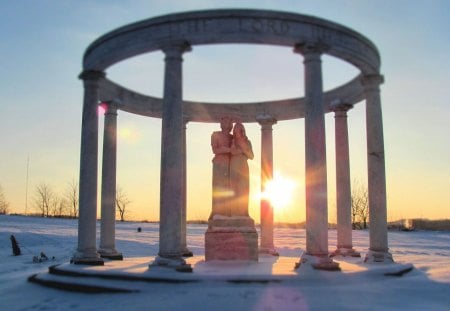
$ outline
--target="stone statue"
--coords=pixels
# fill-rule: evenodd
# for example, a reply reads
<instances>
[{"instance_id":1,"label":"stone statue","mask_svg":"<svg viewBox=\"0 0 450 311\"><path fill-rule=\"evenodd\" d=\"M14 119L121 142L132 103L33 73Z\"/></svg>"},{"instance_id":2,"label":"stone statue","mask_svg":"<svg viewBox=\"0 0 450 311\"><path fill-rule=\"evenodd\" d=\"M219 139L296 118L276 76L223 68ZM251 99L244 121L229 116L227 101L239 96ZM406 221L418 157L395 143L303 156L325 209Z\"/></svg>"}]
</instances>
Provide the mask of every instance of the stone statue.
<instances>
[{"instance_id":1,"label":"stone statue","mask_svg":"<svg viewBox=\"0 0 450 311\"><path fill-rule=\"evenodd\" d=\"M213 161L213 181L212 185L213 191L211 220L215 215L228 216L249 216L248 211L249 185L249 169L247 160L254 157L251 143L247 138L243 124L239 122L232 126L232 119L224 116L221 120L221 131L214 132L211 136L211 144L214 155ZM233 127L233 135L230 134Z\"/></svg>"},{"instance_id":2,"label":"stone statue","mask_svg":"<svg viewBox=\"0 0 450 311\"><path fill-rule=\"evenodd\" d=\"M254 221L249 215L248 211L249 191L249 167L247 161L254 158L251 144L246 135L244 125L238 121L232 128L232 119L224 116L221 120L221 131L212 132L211 143L214 154L213 163L213 200L212 212L208 224L208 228L205 234L205 260L247 260L258 261L258 236ZM233 128L233 135L229 134Z\"/></svg>"},{"instance_id":3,"label":"stone statue","mask_svg":"<svg viewBox=\"0 0 450 311\"><path fill-rule=\"evenodd\" d=\"M230 187L230 162L232 138L231 131L233 126L231 117L226 116L221 118L220 125L222 130L220 131L213 132L211 136L211 144L214 155L213 161L212 202L212 212L210 218L211 220L216 215L231 216L230 209L228 204L229 200L232 195Z\"/></svg>"},{"instance_id":4,"label":"stone statue","mask_svg":"<svg viewBox=\"0 0 450 311\"><path fill-rule=\"evenodd\" d=\"M249 159L253 159L254 157L251 143L246 136L245 129L242 123L235 123L233 130L233 137L231 147L230 170L230 187L233 192L233 198L230 203L231 213L232 216L249 216L248 210L249 188L249 169L247 161Z\"/></svg>"}]
</instances>

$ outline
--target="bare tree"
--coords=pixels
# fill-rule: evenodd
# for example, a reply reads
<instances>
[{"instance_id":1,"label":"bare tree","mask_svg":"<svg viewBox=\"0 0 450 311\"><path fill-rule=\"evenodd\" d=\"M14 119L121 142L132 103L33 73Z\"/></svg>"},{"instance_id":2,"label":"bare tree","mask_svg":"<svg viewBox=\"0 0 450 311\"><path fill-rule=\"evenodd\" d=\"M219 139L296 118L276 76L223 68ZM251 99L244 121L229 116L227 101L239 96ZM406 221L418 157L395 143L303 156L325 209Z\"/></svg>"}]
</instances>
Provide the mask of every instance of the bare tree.
<instances>
[{"instance_id":1,"label":"bare tree","mask_svg":"<svg viewBox=\"0 0 450 311\"><path fill-rule=\"evenodd\" d=\"M55 217L61 217L65 215L67 215L67 213L66 213L68 209L67 202L64 198L57 195L54 195L52 198L50 203L52 214Z\"/></svg>"},{"instance_id":2,"label":"bare tree","mask_svg":"<svg viewBox=\"0 0 450 311\"><path fill-rule=\"evenodd\" d=\"M360 228L367 229L367 223L369 215L368 196L368 192L367 188L359 182L355 181L352 187L351 203L352 209L352 225L354 229L362 229Z\"/></svg>"},{"instance_id":3,"label":"bare tree","mask_svg":"<svg viewBox=\"0 0 450 311\"><path fill-rule=\"evenodd\" d=\"M73 179L72 181L68 183L68 185L64 194L64 198L66 202L67 206L69 210L69 215L72 217L77 218L78 216L78 212L79 204L78 199L79 201L78 192L78 183Z\"/></svg>"},{"instance_id":4,"label":"bare tree","mask_svg":"<svg viewBox=\"0 0 450 311\"><path fill-rule=\"evenodd\" d=\"M36 189L34 201L35 208L39 211L42 217L47 217L50 215L50 211L54 194L50 187L46 183L42 183L38 185L37 184Z\"/></svg>"},{"instance_id":5,"label":"bare tree","mask_svg":"<svg viewBox=\"0 0 450 311\"><path fill-rule=\"evenodd\" d=\"M0 214L7 214L9 211L9 203L6 199L6 197L3 191L3 189L1 185L0 186Z\"/></svg>"},{"instance_id":6,"label":"bare tree","mask_svg":"<svg viewBox=\"0 0 450 311\"><path fill-rule=\"evenodd\" d=\"M131 202L128 198L127 194L122 189L118 187L116 193L116 201L115 199L117 211L119 213L120 221L122 221L122 223L125 219L125 214L127 210L126 209L127 207Z\"/></svg>"}]
</instances>

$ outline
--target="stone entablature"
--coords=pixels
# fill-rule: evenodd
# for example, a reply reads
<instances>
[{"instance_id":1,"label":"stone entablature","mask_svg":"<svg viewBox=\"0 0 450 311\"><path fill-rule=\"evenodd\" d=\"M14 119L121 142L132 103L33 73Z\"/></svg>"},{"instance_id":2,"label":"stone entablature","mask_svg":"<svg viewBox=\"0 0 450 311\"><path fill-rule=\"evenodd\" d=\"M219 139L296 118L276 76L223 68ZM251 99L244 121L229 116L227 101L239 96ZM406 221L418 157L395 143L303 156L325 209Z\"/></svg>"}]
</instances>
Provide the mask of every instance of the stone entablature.
<instances>
[{"instance_id":1,"label":"stone entablature","mask_svg":"<svg viewBox=\"0 0 450 311\"><path fill-rule=\"evenodd\" d=\"M304 117L304 98L293 98L288 99L269 101L263 101L251 103L217 103L205 102L183 101L184 105L184 113L190 122L215 123L220 123L220 118L224 115L231 115L246 123L257 122L257 116L269 110L274 118L279 121L299 119ZM107 101L111 99L115 99L119 102L118 109L131 113L148 117L161 118L162 99L132 91L112 81L105 78L100 81L100 101ZM326 112L332 112L331 103L337 100L348 103L355 104L365 99L364 90L360 75L346 84L323 93L324 103Z\"/></svg>"},{"instance_id":2,"label":"stone entablature","mask_svg":"<svg viewBox=\"0 0 450 311\"><path fill-rule=\"evenodd\" d=\"M378 73L380 65L380 57L375 45L369 40L354 30L323 19L306 15L266 10L225 9L221 10L210 10L173 14L148 19L121 27L102 36L91 44L86 51L83 61L84 70L97 70L102 71L113 64L133 56L162 49L168 42L181 41L187 41L191 46L205 44L228 43L249 43L275 45L292 47L305 42L319 42L329 47L327 53L351 63L361 70L364 75Z\"/></svg>"},{"instance_id":3,"label":"stone entablature","mask_svg":"<svg viewBox=\"0 0 450 311\"><path fill-rule=\"evenodd\" d=\"M362 35L346 27L318 18L299 14L262 10L213 10L173 14L149 19L119 28L99 38L88 47L84 56L83 65L84 71L102 71L117 62L136 55L164 49L171 42L186 42L191 46L204 44L227 43L253 43L285 46L293 48L318 44L326 48L323 52L351 63L360 69L361 73L351 81L323 94L325 111L329 112L329 103L337 99L354 105L364 99L364 89L361 83L362 77L377 74L380 66L380 57L375 45ZM272 101L228 104L184 101L184 113L192 122L219 122L220 117L225 114L230 114L245 122L256 122L255 117L268 110L278 121L304 118L304 98L295 98ZM161 99L141 94L125 88L105 78L101 80L101 86L99 90L101 100L117 99L121 102L119 109L132 113L147 116L161 118Z\"/></svg>"}]
</instances>

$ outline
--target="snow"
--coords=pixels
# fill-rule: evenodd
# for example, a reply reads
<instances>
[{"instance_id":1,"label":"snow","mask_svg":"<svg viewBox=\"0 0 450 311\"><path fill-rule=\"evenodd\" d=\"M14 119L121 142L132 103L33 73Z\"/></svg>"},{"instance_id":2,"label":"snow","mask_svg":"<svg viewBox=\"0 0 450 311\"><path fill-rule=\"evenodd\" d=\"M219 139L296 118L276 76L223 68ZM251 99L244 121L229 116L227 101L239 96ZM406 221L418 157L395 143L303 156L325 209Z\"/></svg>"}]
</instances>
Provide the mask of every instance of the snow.
<instances>
[{"instance_id":1,"label":"snow","mask_svg":"<svg viewBox=\"0 0 450 311\"><path fill-rule=\"evenodd\" d=\"M300 257L305 245L305 231L301 229L275 228L275 244L280 254L280 258L261 257L260 263L203 262L205 225L188 225L188 246L195 256L188 260L193 263L194 274L181 273L187 278L207 277L207 281L178 284L116 281L114 286L120 286L139 291L131 293L86 294L53 289L27 282L28 277L37 273L45 273L51 265L59 264L70 269L81 269L68 263L77 242L77 220L52 219L17 216L0 216L0 310L95 310L99 309L126 310L309 310L450 310L450 232L389 232L390 249L396 262L403 264L413 263L415 269L401 277L385 276L384 272L392 269L393 265L365 265L360 258L338 259L343 272L330 272L313 270L304 265L297 271L293 271L293 265ZM158 223L116 223L117 249L123 252L125 258L124 262L111 262L106 264L129 269L128 273L146 273L148 265L158 250ZM256 275L262 272L271 275L273 282L259 283L237 283L221 281L221 277L229 278L235 275ZM364 255L368 246L368 231L353 231L355 249ZM10 234L15 236L22 250L22 256L12 256ZM43 251L51 260L33 264L32 256L38 256ZM336 242L336 230L329 230L330 251L334 250ZM106 269L102 267L86 267L82 269ZM79 282L85 284L86 280L80 277ZM106 285L112 281L102 280ZM142 227L142 232L137 232L138 227Z\"/></svg>"}]
</instances>

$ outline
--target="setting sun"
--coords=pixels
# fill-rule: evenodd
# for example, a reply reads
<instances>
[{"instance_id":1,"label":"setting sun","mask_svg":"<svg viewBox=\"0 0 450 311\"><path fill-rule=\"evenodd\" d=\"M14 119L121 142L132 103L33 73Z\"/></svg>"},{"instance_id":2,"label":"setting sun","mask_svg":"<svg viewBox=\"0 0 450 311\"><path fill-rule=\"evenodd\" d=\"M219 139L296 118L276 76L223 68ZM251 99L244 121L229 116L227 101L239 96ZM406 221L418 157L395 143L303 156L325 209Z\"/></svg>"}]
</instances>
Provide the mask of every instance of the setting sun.
<instances>
[{"instance_id":1,"label":"setting sun","mask_svg":"<svg viewBox=\"0 0 450 311\"><path fill-rule=\"evenodd\" d=\"M295 182L292 180L284 177L278 172L276 172L273 179L266 183L265 191L261 193L261 198L269 200L272 204L273 207L277 209L281 209L288 205L292 200L294 190L296 186Z\"/></svg>"},{"instance_id":2,"label":"setting sun","mask_svg":"<svg viewBox=\"0 0 450 311\"><path fill-rule=\"evenodd\" d=\"M124 141L128 142L129 143L135 143L139 141L139 131L137 130L132 126L122 126L124 127L120 127L118 131L118 137Z\"/></svg>"}]
</instances>

